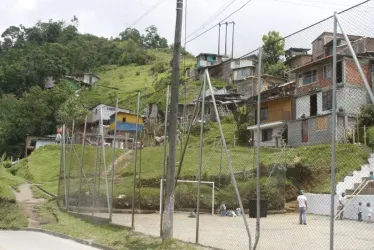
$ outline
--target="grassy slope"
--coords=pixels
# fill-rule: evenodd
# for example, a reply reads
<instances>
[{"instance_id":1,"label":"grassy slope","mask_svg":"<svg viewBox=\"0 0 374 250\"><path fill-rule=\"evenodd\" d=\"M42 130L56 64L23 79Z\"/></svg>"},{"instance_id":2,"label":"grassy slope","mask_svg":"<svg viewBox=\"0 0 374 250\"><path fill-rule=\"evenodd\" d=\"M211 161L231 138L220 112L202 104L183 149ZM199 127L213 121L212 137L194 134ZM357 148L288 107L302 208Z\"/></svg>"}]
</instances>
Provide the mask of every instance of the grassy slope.
<instances>
[{"instance_id":1,"label":"grassy slope","mask_svg":"<svg viewBox=\"0 0 374 250\"><path fill-rule=\"evenodd\" d=\"M19 205L16 203L15 198L10 186L16 189L20 184L24 183L24 179L12 175L8 172L0 165L0 228L18 228L27 226L27 220L20 210Z\"/></svg>"},{"instance_id":2,"label":"grassy slope","mask_svg":"<svg viewBox=\"0 0 374 250\"><path fill-rule=\"evenodd\" d=\"M101 79L96 83L94 88L81 94L85 104L92 106L102 102L109 104L114 104L114 99L109 97L117 95L119 97L120 105L126 108L134 109L136 106L136 98L130 98L135 95L137 91L142 91L142 95L147 95L153 93L155 89L154 82L158 80L166 77L171 79L170 74L170 69L168 69L163 73L157 73L153 74L151 70L153 64L148 65L143 65L139 66L135 65L119 66L115 65L103 66L96 70ZM153 54L157 57L154 63L161 62L166 64L164 65L170 65L170 61L172 57L171 53L163 50L152 50ZM186 57L185 63L185 67L192 67L195 63L195 59L191 57ZM154 101L157 101L165 99L162 94L160 97L158 94ZM195 85L188 91L195 96ZM111 88L118 88L118 90L110 89ZM181 67L181 74L183 70L183 66Z\"/></svg>"},{"instance_id":3,"label":"grassy slope","mask_svg":"<svg viewBox=\"0 0 374 250\"><path fill-rule=\"evenodd\" d=\"M16 174L35 183L42 184L49 191L57 195L58 187L58 178L60 166L60 146L56 145L46 145L33 152L31 156L21 161L14 168L18 169ZM96 156L96 147L90 146L85 146L84 167L85 173L89 178L93 173ZM73 152L71 177L76 178L79 176L79 165ZM112 148L106 148L106 161L108 169L111 165L112 159ZM81 159L81 145L75 145L75 147L79 160ZM69 167L69 147L67 147L66 166L68 170ZM117 157L125 151L117 149L116 153Z\"/></svg>"}]
</instances>

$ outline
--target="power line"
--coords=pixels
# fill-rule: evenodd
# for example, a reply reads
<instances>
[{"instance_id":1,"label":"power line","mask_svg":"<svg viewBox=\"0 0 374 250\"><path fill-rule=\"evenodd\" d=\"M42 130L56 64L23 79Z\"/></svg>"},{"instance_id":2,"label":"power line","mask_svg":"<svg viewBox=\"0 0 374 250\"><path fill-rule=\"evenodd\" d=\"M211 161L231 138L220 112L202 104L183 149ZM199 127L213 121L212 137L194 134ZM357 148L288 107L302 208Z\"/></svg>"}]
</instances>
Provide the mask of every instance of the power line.
<instances>
[{"instance_id":1,"label":"power line","mask_svg":"<svg viewBox=\"0 0 374 250\"><path fill-rule=\"evenodd\" d=\"M231 5L238 0L231 0L231 2L225 3L220 9L220 10L213 15L205 22L198 28L187 36L185 39L186 40L190 37L195 34L199 31L205 28L205 26L209 24L213 21L223 12Z\"/></svg>"},{"instance_id":2,"label":"power line","mask_svg":"<svg viewBox=\"0 0 374 250\"><path fill-rule=\"evenodd\" d=\"M135 25L145 17L152 12L160 5L166 0L161 0L158 2L150 8L137 19L129 26L128 27L130 28Z\"/></svg>"},{"instance_id":3,"label":"power line","mask_svg":"<svg viewBox=\"0 0 374 250\"><path fill-rule=\"evenodd\" d=\"M324 9L337 9L332 6L327 6L315 5L302 2L295 2L280 0L269 0L275 2L291 4L294 5L305 6L317 8ZM340 7L342 7L341 5ZM345 7L347 7L346 5Z\"/></svg>"},{"instance_id":4,"label":"power line","mask_svg":"<svg viewBox=\"0 0 374 250\"><path fill-rule=\"evenodd\" d=\"M253 1L251 0L249 0L239 8L237 9L225 18L218 23L207 30L203 32L191 39L186 42L187 43L188 43L196 39L202 35L208 32L219 25L221 23L225 21L232 16L242 9L251 2Z\"/></svg>"},{"instance_id":5,"label":"power line","mask_svg":"<svg viewBox=\"0 0 374 250\"><path fill-rule=\"evenodd\" d=\"M315 26L324 22L334 17L333 15L317 22L302 29L284 37L274 42L275 43L288 38L304 31ZM373 1L371 0L367 0L365 1L348 8L337 13L338 14L342 14L346 12L362 5L368 2ZM252 51L245 54L238 58L236 59L240 59L245 57L258 51L258 49L256 49Z\"/></svg>"}]
</instances>

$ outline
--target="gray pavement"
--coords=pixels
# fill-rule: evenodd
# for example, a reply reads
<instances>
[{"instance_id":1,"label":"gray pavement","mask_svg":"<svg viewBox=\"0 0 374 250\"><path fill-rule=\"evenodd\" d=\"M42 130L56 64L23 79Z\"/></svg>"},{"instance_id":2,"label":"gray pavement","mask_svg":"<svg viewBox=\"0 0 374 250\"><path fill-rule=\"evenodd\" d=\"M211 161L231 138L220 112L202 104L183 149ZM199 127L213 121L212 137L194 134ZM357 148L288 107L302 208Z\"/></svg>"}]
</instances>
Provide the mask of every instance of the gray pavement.
<instances>
[{"instance_id":1,"label":"gray pavement","mask_svg":"<svg viewBox=\"0 0 374 250\"><path fill-rule=\"evenodd\" d=\"M330 221L328 216L308 215L308 225L299 225L297 213L288 214L270 215L266 218L261 218L261 224L260 241L257 249L263 250L329 250L329 243ZM224 249L244 250L249 248L248 238L242 217L224 217L201 214L200 219L199 241L202 245ZM335 250L374 250L374 223L360 222L349 220L335 221ZM175 213L174 218L174 238L188 242L195 242L195 237L196 219L188 218L188 213ZM157 214L135 214L135 231L154 236L159 236L159 224L160 216ZM131 214L113 214L113 223L127 226L131 226ZM252 244L254 243L255 233L255 219L249 219L247 214L250 231L252 235ZM108 214L94 214L97 216L108 218Z\"/></svg>"},{"instance_id":2,"label":"gray pavement","mask_svg":"<svg viewBox=\"0 0 374 250\"><path fill-rule=\"evenodd\" d=\"M73 241L65 239L38 232L12 231L0 231L0 250L67 250L65 249L74 250L93 250L98 249L92 247L77 243Z\"/></svg>"}]
</instances>

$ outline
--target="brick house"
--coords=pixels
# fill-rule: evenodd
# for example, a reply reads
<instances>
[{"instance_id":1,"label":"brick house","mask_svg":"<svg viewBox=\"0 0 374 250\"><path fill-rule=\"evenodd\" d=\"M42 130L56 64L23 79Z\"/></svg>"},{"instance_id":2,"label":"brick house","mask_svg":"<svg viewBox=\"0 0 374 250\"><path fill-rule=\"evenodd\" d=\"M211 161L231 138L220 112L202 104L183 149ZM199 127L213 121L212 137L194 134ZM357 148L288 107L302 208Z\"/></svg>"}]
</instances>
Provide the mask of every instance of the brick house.
<instances>
[{"instance_id":1,"label":"brick house","mask_svg":"<svg viewBox=\"0 0 374 250\"><path fill-rule=\"evenodd\" d=\"M332 105L332 42L333 34L329 32L324 32L312 42L312 54L289 58L287 61L288 65L291 69L289 73L295 77L296 85L296 105L295 120L289 123L289 130L288 141L291 146L296 146L306 144L311 144L330 143L332 135L331 121ZM348 47L341 34L337 35L337 107L338 111L337 124L337 141L346 141L356 122L356 118L359 113L361 106L368 103L368 96L361 77L352 57L349 52ZM371 72L373 69L373 62L370 55L374 53L374 39L365 37L355 36L349 36L354 49L357 54L359 61L368 80L371 84Z\"/></svg>"}]
</instances>

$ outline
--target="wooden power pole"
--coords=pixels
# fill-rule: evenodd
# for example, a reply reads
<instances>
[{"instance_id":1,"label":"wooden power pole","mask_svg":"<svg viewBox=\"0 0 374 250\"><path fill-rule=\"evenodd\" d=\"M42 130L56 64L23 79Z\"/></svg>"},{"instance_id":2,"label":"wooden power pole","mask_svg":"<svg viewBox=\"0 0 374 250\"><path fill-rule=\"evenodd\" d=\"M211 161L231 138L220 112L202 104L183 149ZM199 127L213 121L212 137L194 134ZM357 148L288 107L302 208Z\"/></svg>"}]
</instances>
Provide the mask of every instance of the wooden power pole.
<instances>
[{"instance_id":1,"label":"wooden power pole","mask_svg":"<svg viewBox=\"0 0 374 250\"><path fill-rule=\"evenodd\" d=\"M174 46L173 60L171 93L169 137L169 150L168 167L166 181L166 189L165 210L163 224L163 241L172 239L173 235L173 224L174 204L175 182L176 151L177 141L177 122L178 106L178 102L180 79L180 70L181 48L182 23L183 15L183 0L177 0L175 33Z\"/></svg>"}]
</instances>

